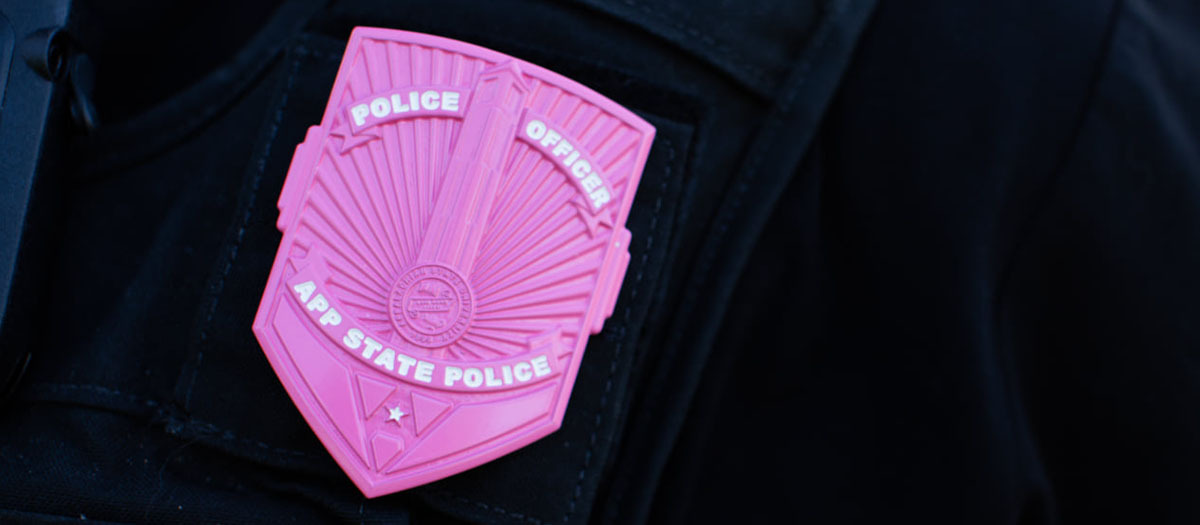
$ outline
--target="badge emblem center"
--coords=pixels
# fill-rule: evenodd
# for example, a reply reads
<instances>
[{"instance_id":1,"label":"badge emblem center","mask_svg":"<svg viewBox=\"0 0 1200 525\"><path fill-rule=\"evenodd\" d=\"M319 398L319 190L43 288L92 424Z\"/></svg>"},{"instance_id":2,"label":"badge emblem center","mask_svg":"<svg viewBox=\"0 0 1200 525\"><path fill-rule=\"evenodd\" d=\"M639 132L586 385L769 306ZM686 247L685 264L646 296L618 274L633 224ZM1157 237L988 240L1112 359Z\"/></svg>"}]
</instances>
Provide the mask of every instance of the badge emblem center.
<instances>
[{"instance_id":1,"label":"badge emblem center","mask_svg":"<svg viewBox=\"0 0 1200 525\"><path fill-rule=\"evenodd\" d=\"M456 341L466 330L470 323L473 311L472 294L465 280L452 269L444 266L431 264L418 266L408 271L396 282L391 294L391 319L398 332L411 343L419 346L433 348L444 347Z\"/></svg>"},{"instance_id":2,"label":"badge emblem center","mask_svg":"<svg viewBox=\"0 0 1200 525\"><path fill-rule=\"evenodd\" d=\"M281 240L253 327L264 353L297 407L327 449L364 493L373 497L427 483L479 465L538 440L559 427L588 341L611 314L628 264L631 233L624 227L654 134L654 128L620 105L561 75L495 51L434 36L376 28L358 28L352 33L323 117L297 147L279 199Z\"/></svg>"}]
</instances>

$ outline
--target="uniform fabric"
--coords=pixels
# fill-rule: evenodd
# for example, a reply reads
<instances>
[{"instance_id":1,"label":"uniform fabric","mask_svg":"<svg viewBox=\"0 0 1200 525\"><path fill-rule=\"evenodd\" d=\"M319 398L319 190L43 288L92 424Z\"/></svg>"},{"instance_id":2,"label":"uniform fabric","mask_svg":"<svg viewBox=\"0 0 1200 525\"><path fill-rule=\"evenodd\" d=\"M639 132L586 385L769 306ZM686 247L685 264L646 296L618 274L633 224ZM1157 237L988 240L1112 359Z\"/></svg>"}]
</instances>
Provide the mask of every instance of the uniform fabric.
<instances>
[{"instance_id":1,"label":"uniform fabric","mask_svg":"<svg viewBox=\"0 0 1200 525\"><path fill-rule=\"evenodd\" d=\"M14 399L0 409L0 522L318 523L333 522L661 523L801 521L815 523L1200 523L1200 93L1200 7L1188 1L1009 2L822 0L768 2L614 0L175 2L78 1L69 28L96 64L101 129L66 143L55 192L38 196L55 208L55 247L36 320L33 362ZM646 118L659 129L629 221L632 260L615 312L589 346L561 430L525 449L460 475L402 493L365 500L321 446L277 381L249 328L278 243L275 202L294 148L321 116L349 31L358 24L419 31L471 42L537 63L591 87Z\"/></svg>"}]
</instances>

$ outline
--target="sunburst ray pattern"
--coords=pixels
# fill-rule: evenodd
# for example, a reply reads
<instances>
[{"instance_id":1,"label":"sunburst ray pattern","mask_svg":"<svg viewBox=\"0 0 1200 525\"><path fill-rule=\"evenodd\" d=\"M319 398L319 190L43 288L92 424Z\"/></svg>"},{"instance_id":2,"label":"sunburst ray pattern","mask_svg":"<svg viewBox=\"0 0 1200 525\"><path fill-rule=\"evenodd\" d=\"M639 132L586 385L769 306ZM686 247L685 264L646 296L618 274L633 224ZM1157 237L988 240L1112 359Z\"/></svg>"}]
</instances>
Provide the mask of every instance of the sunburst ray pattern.
<instances>
[{"instance_id":1,"label":"sunburst ray pattern","mask_svg":"<svg viewBox=\"0 0 1200 525\"><path fill-rule=\"evenodd\" d=\"M613 232L609 228L591 232L580 216L582 197L564 169L545 154L513 136L471 274L466 276L476 304L469 329L446 348L426 350L440 357L479 360L513 355L526 351L528 338L558 327L567 339L579 337ZM389 317L389 295L398 278L416 261L462 121L455 117L425 116L383 122L372 128L373 139L341 152L339 140L329 140L319 154L299 225L327 248L321 251L331 273L330 288L349 313L382 340L401 345L403 338ZM494 64L477 57L398 42L365 40L346 81L335 97L341 108L380 93L412 86L437 86L470 91L481 72ZM538 78L536 70L523 77L529 89L524 109L544 117L594 160L618 200L624 194L642 135L601 108ZM343 111L334 119L346 119Z\"/></svg>"}]
</instances>

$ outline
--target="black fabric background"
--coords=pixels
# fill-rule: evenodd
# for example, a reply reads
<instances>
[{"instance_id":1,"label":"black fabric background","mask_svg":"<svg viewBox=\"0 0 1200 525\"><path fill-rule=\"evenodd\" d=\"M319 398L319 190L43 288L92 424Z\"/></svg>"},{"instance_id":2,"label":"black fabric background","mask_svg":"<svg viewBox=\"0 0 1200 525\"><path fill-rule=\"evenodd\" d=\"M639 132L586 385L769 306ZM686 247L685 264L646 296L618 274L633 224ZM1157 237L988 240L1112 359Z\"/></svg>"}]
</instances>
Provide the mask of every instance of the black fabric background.
<instances>
[{"instance_id":1,"label":"black fabric background","mask_svg":"<svg viewBox=\"0 0 1200 525\"><path fill-rule=\"evenodd\" d=\"M30 263L51 269L33 338L34 360L15 400L0 408L0 522L313 523L331 522L678 523L708 522L915 523L1198 523L1200 515L1200 145L1200 8L1187 1L999 2L810 0L796 2L502 1L385 2L381 0L167 3L133 1L76 3L70 28L98 66L96 101L105 126L68 144L40 204L58 210L54 254ZM533 61L588 85L651 120L659 131L630 220L632 263L614 315L590 344L561 430L520 452L460 475L402 493L366 501L331 460L280 388L249 329L279 239L274 204L294 146L320 117L347 36L354 25L394 27L461 39Z\"/></svg>"}]
</instances>

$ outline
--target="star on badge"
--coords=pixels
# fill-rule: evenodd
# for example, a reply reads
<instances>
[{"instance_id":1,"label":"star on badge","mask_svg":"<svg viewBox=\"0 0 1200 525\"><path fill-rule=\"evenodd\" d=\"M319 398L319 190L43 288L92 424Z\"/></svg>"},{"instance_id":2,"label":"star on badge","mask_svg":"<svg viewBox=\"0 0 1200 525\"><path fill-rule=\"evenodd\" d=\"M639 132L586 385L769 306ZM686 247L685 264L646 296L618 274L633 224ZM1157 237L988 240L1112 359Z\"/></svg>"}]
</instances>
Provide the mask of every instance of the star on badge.
<instances>
[{"instance_id":1,"label":"star on badge","mask_svg":"<svg viewBox=\"0 0 1200 525\"><path fill-rule=\"evenodd\" d=\"M387 421L394 421L400 424L401 418L407 416L408 414L404 412L398 406L388 408L389 414Z\"/></svg>"}]
</instances>

